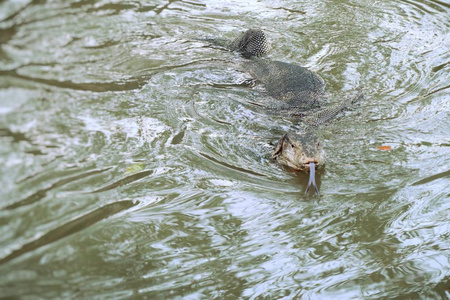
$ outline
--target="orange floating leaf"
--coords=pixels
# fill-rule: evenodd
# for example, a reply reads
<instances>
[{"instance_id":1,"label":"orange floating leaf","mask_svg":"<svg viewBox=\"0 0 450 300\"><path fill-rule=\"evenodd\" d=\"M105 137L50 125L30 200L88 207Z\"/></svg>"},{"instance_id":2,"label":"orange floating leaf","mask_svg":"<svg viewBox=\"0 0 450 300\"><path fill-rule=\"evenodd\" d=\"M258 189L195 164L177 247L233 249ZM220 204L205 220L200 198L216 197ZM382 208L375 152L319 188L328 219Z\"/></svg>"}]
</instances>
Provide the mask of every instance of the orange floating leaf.
<instances>
[{"instance_id":1,"label":"orange floating leaf","mask_svg":"<svg viewBox=\"0 0 450 300\"><path fill-rule=\"evenodd\" d=\"M378 150L389 151L392 149L391 146L378 146L377 148Z\"/></svg>"}]
</instances>

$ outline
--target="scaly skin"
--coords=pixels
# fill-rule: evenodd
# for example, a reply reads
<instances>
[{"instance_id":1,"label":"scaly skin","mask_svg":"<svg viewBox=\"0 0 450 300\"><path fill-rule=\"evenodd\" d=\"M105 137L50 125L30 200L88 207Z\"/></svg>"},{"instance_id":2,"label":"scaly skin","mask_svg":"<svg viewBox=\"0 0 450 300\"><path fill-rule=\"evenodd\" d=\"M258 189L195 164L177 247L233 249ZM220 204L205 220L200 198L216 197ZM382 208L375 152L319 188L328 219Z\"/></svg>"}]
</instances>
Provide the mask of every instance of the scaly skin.
<instances>
[{"instance_id":1,"label":"scaly skin","mask_svg":"<svg viewBox=\"0 0 450 300\"><path fill-rule=\"evenodd\" d=\"M279 141L273 153L272 157L278 161L281 164L292 169L300 171L309 171L310 167L310 163L320 166L324 164L325 160L325 153L322 148L317 135L309 131L302 133L286 133Z\"/></svg>"},{"instance_id":2,"label":"scaly skin","mask_svg":"<svg viewBox=\"0 0 450 300\"><path fill-rule=\"evenodd\" d=\"M310 186L313 185L316 194L320 194L315 180L315 169L325 163L325 153L322 148L317 135L309 131L306 131L302 133L286 133L279 141L273 153L272 157L280 164L294 170L309 172L310 176L309 182L305 192L308 193Z\"/></svg>"},{"instance_id":3,"label":"scaly skin","mask_svg":"<svg viewBox=\"0 0 450 300\"><path fill-rule=\"evenodd\" d=\"M319 107L319 101L323 95L325 90L325 85L324 81L320 76L306 68L292 64L260 58L255 58L246 61L242 64L244 69L253 77L263 84L266 90L270 96L282 102L284 107L288 107L292 110L301 109L305 111Z\"/></svg>"},{"instance_id":4,"label":"scaly skin","mask_svg":"<svg viewBox=\"0 0 450 300\"><path fill-rule=\"evenodd\" d=\"M247 60L241 64L242 68L264 86L266 91L275 101L275 105L270 107L271 112L279 112L279 115L287 117L302 117L303 122L314 127L329 121L355 101L361 99L363 95L359 95L352 101L344 101L338 105L320 110L316 109L320 107L320 100L324 93L325 83L320 76L306 68L293 64L261 58L268 53L270 46L264 31L257 29L252 29L243 33L231 43L221 43L221 45L233 51L239 51ZM312 183L317 195L318 191L314 176L316 167L324 164L325 155L317 136L311 129L304 132L287 133L280 139L273 153L273 157L278 163L294 170L310 172L310 180L306 191L307 193Z\"/></svg>"}]
</instances>

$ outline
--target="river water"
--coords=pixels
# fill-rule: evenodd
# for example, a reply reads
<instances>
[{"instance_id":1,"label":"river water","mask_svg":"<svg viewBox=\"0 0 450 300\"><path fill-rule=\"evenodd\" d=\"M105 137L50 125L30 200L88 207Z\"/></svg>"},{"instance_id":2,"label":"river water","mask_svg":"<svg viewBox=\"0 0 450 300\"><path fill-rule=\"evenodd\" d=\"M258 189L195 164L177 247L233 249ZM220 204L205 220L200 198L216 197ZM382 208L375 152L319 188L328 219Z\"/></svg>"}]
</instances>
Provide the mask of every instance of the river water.
<instances>
[{"instance_id":1,"label":"river water","mask_svg":"<svg viewBox=\"0 0 450 300\"><path fill-rule=\"evenodd\" d=\"M442 0L319 1L154 1L1 1L0 7L0 297L44 298L253 299L370 299L391 298L414 299L450 299L450 51L450 2ZM366 99L319 132L329 160L319 174L321 196L303 194L309 175L289 172L271 160L272 145L286 131L298 129L299 124L258 110L250 104L261 97L261 88L247 86L248 75L231 62L244 59L198 39L212 37L231 38L248 28L263 28L272 42L270 58L305 66L321 74L327 85L327 100L331 103L353 96L360 87Z\"/></svg>"}]
</instances>

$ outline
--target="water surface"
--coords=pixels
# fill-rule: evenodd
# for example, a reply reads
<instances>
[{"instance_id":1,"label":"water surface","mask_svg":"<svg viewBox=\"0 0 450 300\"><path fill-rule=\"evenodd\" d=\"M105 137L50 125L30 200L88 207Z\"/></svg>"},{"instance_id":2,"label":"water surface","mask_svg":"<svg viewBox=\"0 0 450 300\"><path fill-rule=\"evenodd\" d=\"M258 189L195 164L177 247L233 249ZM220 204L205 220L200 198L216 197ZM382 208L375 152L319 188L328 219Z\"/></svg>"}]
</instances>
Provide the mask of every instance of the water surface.
<instances>
[{"instance_id":1,"label":"water surface","mask_svg":"<svg viewBox=\"0 0 450 300\"><path fill-rule=\"evenodd\" d=\"M450 298L450 138L450 51L450 4L445 1L282 1L191 1L3 1L0 5L0 199L0 293L1 297L46 298L117 298L186 299L213 298L324 299L338 296L347 299L412 298ZM319 73L327 84L327 101L334 104L362 88L367 99L319 132L329 159L320 174L320 198L303 194L309 176L289 172L271 161L271 146L284 132L301 128L300 124L264 113L250 105L261 97L261 88L245 85L250 76L229 62L244 58L198 40L205 37L232 38L247 28L263 28L272 42L271 58L305 66ZM379 150L379 146L390 146L390 151Z\"/></svg>"}]
</instances>

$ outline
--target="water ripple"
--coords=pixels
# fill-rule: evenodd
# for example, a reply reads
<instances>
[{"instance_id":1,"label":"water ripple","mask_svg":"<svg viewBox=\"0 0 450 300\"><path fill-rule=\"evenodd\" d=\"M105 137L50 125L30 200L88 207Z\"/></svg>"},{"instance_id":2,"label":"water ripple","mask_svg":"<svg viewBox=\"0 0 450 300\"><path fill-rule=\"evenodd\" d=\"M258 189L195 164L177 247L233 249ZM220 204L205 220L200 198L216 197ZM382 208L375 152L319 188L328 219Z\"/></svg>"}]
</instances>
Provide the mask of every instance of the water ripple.
<instances>
[{"instance_id":1,"label":"water ripple","mask_svg":"<svg viewBox=\"0 0 450 300\"><path fill-rule=\"evenodd\" d=\"M449 250L448 206L449 108L449 4L441 1L402 0L372 3L361 1L272 2L258 1L155 1L150 3L127 1L79 2L5 1L0 4L0 178L3 188L0 194L1 294L6 297L77 298L281 298L285 299L362 298L448 298ZM270 159L274 144L284 132L303 129L293 121L271 115L256 105L265 91L239 67L240 56L198 40L205 37L233 38L241 30L261 26L272 41L271 59L297 63L318 72L327 83L327 102L338 103L362 87L367 99L319 132L328 156L327 166L320 171L321 195L316 197L303 196L302 188L308 180L307 174L291 174Z\"/></svg>"}]
</instances>

